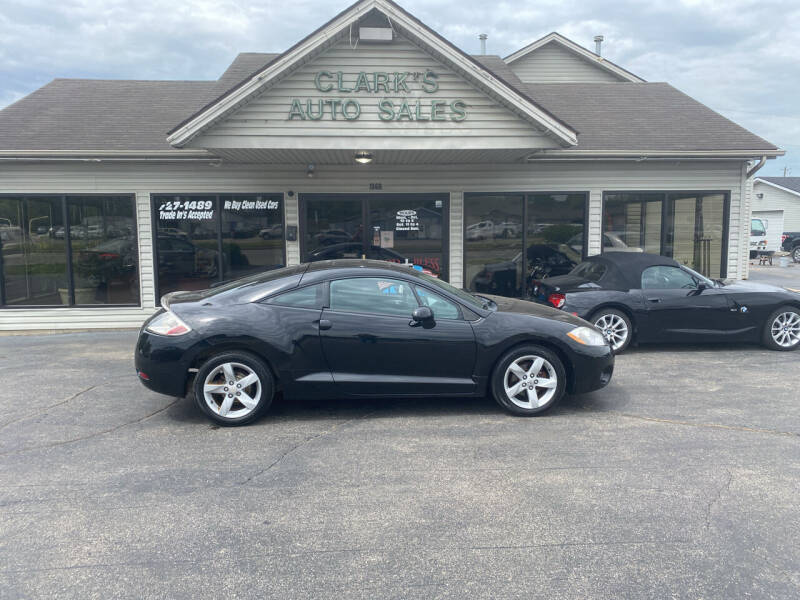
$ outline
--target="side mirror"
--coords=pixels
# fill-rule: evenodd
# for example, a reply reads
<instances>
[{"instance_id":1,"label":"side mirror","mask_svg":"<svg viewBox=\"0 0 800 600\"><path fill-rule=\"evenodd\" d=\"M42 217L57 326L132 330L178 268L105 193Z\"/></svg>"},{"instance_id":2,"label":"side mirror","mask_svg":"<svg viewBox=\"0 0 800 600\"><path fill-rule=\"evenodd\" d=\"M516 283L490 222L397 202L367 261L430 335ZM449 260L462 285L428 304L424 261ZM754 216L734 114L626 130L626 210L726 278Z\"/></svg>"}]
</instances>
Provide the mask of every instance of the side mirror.
<instances>
[{"instance_id":1,"label":"side mirror","mask_svg":"<svg viewBox=\"0 0 800 600\"><path fill-rule=\"evenodd\" d=\"M417 323L421 323L427 321L432 320L434 316L433 312L431 308L427 306L422 306L415 309L412 314L412 320Z\"/></svg>"}]
</instances>

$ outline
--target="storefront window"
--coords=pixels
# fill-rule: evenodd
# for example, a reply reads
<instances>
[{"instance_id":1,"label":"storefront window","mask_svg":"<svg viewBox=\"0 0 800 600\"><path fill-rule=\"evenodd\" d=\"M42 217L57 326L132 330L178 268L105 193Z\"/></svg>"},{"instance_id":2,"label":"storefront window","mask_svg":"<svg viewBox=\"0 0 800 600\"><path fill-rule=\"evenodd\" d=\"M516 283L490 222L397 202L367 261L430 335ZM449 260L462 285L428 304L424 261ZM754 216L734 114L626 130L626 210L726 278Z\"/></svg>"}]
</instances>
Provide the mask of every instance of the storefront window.
<instances>
[{"instance_id":1,"label":"storefront window","mask_svg":"<svg viewBox=\"0 0 800 600\"><path fill-rule=\"evenodd\" d=\"M508 296L520 296L522 292L523 208L525 194L466 194L464 211L465 229L464 239L465 287L471 291Z\"/></svg>"},{"instance_id":2,"label":"storefront window","mask_svg":"<svg viewBox=\"0 0 800 600\"><path fill-rule=\"evenodd\" d=\"M222 231L223 267L224 279L235 279L249 274L277 268L284 266L284 240L283 205L282 194L271 195L220 195L220 203L222 207Z\"/></svg>"},{"instance_id":3,"label":"storefront window","mask_svg":"<svg viewBox=\"0 0 800 600\"><path fill-rule=\"evenodd\" d=\"M724 276L723 262L724 216L727 198L725 194L712 194L649 192L645 193L606 193L604 201L603 228L603 251L646 252L668 256L708 277L717 278Z\"/></svg>"},{"instance_id":4,"label":"storefront window","mask_svg":"<svg viewBox=\"0 0 800 600\"><path fill-rule=\"evenodd\" d=\"M285 266L285 250L283 227L283 203L281 194L227 194L223 195L152 195L156 228L156 245L158 294L162 295L172 291L205 289L218 282Z\"/></svg>"},{"instance_id":5,"label":"storefront window","mask_svg":"<svg viewBox=\"0 0 800 600\"><path fill-rule=\"evenodd\" d=\"M57 306L103 304L139 304L138 249L134 216L135 210L133 198L129 196L26 196L22 197L0 197L0 298L0 303L9 306Z\"/></svg>"},{"instance_id":6,"label":"storefront window","mask_svg":"<svg viewBox=\"0 0 800 600\"><path fill-rule=\"evenodd\" d=\"M584 256L584 230L586 203L586 193L538 193L534 194L465 194L465 285L472 291L515 297L528 297L532 280L568 273Z\"/></svg>"},{"instance_id":7,"label":"storefront window","mask_svg":"<svg viewBox=\"0 0 800 600\"><path fill-rule=\"evenodd\" d=\"M304 213L304 229L303 260L309 262L347 258L363 258L418 265L438 277L446 277L445 244L445 217L448 194L365 194L353 195L331 194L305 194L300 198Z\"/></svg>"},{"instance_id":8,"label":"storefront window","mask_svg":"<svg viewBox=\"0 0 800 600\"><path fill-rule=\"evenodd\" d=\"M76 304L135 304L139 302L138 252L133 204L128 197L67 197L67 205L70 224L71 254L75 301Z\"/></svg>"}]
</instances>

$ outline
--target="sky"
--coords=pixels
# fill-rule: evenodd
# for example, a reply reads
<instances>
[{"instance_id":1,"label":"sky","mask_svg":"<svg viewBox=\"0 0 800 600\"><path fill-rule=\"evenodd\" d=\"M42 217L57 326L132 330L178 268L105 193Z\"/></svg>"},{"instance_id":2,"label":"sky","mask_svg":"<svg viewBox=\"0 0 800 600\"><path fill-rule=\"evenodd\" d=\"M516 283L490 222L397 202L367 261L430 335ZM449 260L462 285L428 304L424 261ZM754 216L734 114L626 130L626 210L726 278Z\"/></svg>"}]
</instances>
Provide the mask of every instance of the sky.
<instances>
[{"instance_id":1,"label":"sky","mask_svg":"<svg viewBox=\"0 0 800 600\"><path fill-rule=\"evenodd\" d=\"M479 53L478 33L489 34L487 53L505 56L554 30L593 50L593 35L604 34L603 55L648 81L665 81L788 152L785 157L769 161L758 175L800 175L800 0L519 0L512 2L477 0L400 0L400 5L468 53ZM351 4L335 0L127 0L0 0L0 107L8 105L57 77L140 79L217 79L238 52L281 52Z\"/></svg>"}]
</instances>

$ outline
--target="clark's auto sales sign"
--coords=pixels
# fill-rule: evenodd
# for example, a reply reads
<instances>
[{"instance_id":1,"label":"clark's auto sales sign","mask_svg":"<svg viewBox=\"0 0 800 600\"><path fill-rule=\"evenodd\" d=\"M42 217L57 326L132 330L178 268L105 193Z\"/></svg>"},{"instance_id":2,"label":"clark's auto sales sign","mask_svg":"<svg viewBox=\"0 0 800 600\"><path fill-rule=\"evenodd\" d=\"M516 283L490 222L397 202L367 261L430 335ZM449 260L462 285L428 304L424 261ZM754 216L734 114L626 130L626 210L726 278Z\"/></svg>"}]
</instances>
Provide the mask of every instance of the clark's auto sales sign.
<instances>
[{"instance_id":1,"label":"clark's auto sales sign","mask_svg":"<svg viewBox=\"0 0 800 600\"><path fill-rule=\"evenodd\" d=\"M362 117L362 107L360 99L366 96L381 97L376 107L371 105L370 109L377 111L378 118L383 121L447 121L460 122L467 119L467 105L464 100L433 97L439 90L438 74L431 70L416 72L403 71L385 72L360 72L356 75L348 75L341 71L334 72L322 70L314 75L314 87L323 94L335 94L339 97L320 99L292 99L287 120L317 121L322 120L342 120L353 121ZM403 94L411 94L419 91L431 95L430 99L406 98ZM340 97L343 93L357 97Z\"/></svg>"}]
</instances>

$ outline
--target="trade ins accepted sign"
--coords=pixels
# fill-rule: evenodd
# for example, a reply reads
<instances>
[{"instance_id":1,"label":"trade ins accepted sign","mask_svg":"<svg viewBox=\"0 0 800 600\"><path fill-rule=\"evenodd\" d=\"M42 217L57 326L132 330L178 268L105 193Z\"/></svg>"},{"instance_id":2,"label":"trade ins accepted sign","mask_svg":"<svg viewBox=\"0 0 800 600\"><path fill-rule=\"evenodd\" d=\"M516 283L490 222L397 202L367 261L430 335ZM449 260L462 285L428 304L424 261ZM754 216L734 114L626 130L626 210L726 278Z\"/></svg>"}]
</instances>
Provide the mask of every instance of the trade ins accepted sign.
<instances>
[{"instance_id":1,"label":"trade ins accepted sign","mask_svg":"<svg viewBox=\"0 0 800 600\"><path fill-rule=\"evenodd\" d=\"M321 93L384 95L377 105L377 117L383 121L446 121L461 122L467 118L467 103L460 99L449 100L434 98L428 100L397 98L391 99L384 96L389 94L402 95L421 91L427 94L435 94L439 89L438 76L432 69L422 72L397 71L393 72L360 72L356 75L347 75L342 72L319 71L314 76L314 87ZM362 107L359 99L338 97L325 99L293 99L287 120L358 120L362 114Z\"/></svg>"}]
</instances>

